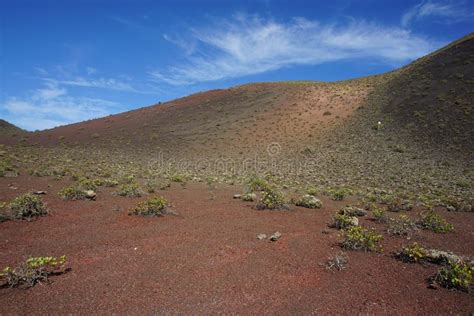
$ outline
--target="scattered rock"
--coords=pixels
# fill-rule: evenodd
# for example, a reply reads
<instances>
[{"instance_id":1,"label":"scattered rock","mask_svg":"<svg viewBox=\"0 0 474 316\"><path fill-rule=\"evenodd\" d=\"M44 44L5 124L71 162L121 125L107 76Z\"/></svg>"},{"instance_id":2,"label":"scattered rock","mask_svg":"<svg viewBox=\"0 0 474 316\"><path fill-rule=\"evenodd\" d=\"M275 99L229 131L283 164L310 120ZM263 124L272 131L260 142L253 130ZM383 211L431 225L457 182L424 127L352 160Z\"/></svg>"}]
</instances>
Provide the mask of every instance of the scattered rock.
<instances>
[{"instance_id":1,"label":"scattered rock","mask_svg":"<svg viewBox=\"0 0 474 316\"><path fill-rule=\"evenodd\" d=\"M447 211L454 212L456 211L456 208L454 206L448 205L447 207Z\"/></svg>"},{"instance_id":2,"label":"scattered rock","mask_svg":"<svg viewBox=\"0 0 474 316\"><path fill-rule=\"evenodd\" d=\"M321 208L322 206L322 202L318 199L312 195L307 194L303 196L296 202L297 207L298 206L315 209L317 208Z\"/></svg>"},{"instance_id":3,"label":"scattered rock","mask_svg":"<svg viewBox=\"0 0 474 316\"><path fill-rule=\"evenodd\" d=\"M352 216L359 217L365 216L367 215L367 211L361 208L353 206L346 206L339 211L339 214Z\"/></svg>"},{"instance_id":4,"label":"scattered rock","mask_svg":"<svg viewBox=\"0 0 474 316\"><path fill-rule=\"evenodd\" d=\"M95 200L97 194L92 190L87 190L85 191L84 191L86 198L91 200Z\"/></svg>"},{"instance_id":5,"label":"scattered rock","mask_svg":"<svg viewBox=\"0 0 474 316\"><path fill-rule=\"evenodd\" d=\"M394 201L396 202L389 203L387 209L388 211L393 212L410 211L413 209L413 205L408 201Z\"/></svg>"},{"instance_id":6,"label":"scattered rock","mask_svg":"<svg viewBox=\"0 0 474 316\"><path fill-rule=\"evenodd\" d=\"M242 197L242 195L240 194L234 194L233 197L235 199L241 199Z\"/></svg>"},{"instance_id":7,"label":"scattered rock","mask_svg":"<svg viewBox=\"0 0 474 316\"><path fill-rule=\"evenodd\" d=\"M350 219L350 225L353 226L359 226L359 221L357 217L355 216L351 216Z\"/></svg>"},{"instance_id":8,"label":"scattered rock","mask_svg":"<svg viewBox=\"0 0 474 316\"><path fill-rule=\"evenodd\" d=\"M461 256L446 251L434 249L428 249L426 250L427 254L426 256L428 261L435 263L442 263L453 262L457 263L462 262L469 262L471 261Z\"/></svg>"},{"instance_id":9,"label":"scattered rock","mask_svg":"<svg viewBox=\"0 0 474 316\"><path fill-rule=\"evenodd\" d=\"M257 237L258 240L263 240L267 238L266 234L258 234Z\"/></svg>"},{"instance_id":10,"label":"scattered rock","mask_svg":"<svg viewBox=\"0 0 474 316\"><path fill-rule=\"evenodd\" d=\"M272 241L276 241L280 239L282 235L281 234L280 232L275 232L274 234L270 236L269 240Z\"/></svg>"},{"instance_id":11,"label":"scattered rock","mask_svg":"<svg viewBox=\"0 0 474 316\"><path fill-rule=\"evenodd\" d=\"M46 191L36 191L34 192L33 193L33 194L38 195L46 195L47 194Z\"/></svg>"}]
</instances>

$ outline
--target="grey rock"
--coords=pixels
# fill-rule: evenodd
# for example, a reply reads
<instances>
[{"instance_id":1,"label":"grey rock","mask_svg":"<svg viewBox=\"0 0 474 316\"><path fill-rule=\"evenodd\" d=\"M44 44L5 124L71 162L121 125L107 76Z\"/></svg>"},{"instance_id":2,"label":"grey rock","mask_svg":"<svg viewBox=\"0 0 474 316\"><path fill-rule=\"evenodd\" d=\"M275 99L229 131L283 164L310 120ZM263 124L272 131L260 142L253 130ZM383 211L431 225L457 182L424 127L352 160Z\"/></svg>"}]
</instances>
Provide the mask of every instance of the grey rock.
<instances>
[{"instance_id":1,"label":"grey rock","mask_svg":"<svg viewBox=\"0 0 474 316\"><path fill-rule=\"evenodd\" d=\"M258 240L263 240L267 238L266 234L258 234L257 237Z\"/></svg>"},{"instance_id":2,"label":"grey rock","mask_svg":"<svg viewBox=\"0 0 474 316\"><path fill-rule=\"evenodd\" d=\"M281 234L280 232L275 232L274 234L270 236L269 240L272 241L276 241L280 239L282 235Z\"/></svg>"}]
</instances>

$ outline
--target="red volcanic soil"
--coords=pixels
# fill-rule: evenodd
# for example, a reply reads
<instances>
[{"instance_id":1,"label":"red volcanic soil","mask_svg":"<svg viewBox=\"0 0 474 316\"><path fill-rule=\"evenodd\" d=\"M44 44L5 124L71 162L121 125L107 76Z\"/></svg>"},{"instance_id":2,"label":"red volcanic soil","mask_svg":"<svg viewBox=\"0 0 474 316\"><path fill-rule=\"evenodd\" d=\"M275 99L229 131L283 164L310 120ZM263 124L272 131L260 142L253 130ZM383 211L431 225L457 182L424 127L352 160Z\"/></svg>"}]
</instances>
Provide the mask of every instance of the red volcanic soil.
<instances>
[{"instance_id":1,"label":"red volcanic soil","mask_svg":"<svg viewBox=\"0 0 474 316\"><path fill-rule=\"evenodd\" d=\"M426 279L436 272L438 266L401 263L393 258L392 253L414 240L424 245L452 251L461 255L473 256L473 215L468 213L440 213L455 226L455 233L443 235L420 231L410 240L385 235L383 254L348 251L349 261L347 269L339 272L329 272L321 265L330 256L339 252L339 232L326 226L335 211L349 201L336 202L323 198L324 208L316 211L292 206L292 211L257 211L248 203L231 198L242 189L234 186L218 186L214 199L203 184L188 184L185 188L175 184L169 190L157 192L172 203L172 208L179 215L160 218L128 216L126 212L144 198L134 199L114 196L111 189L100 189L97 201L64 202L57 197L57 191L66 185L66 181L21 176L17 178L0 178L0 199L7 202L21 193L32 190L48 190L44 199L51 211L50 215L31 222L20 221L0 223L0 266L14 265L30 256L67 255L70 272L51 278L52 283L38 285L27 290L6 288L0 289L0 314L50 313L55 314L73 313L200 314L232 313L239 314L452 314L474 312L473 294L442 289L428 289ZM256 240L259 233L271 234L277 231L282 232L282 238L275 242ZM362 224L383 231L385 227L371 221L370 216L362 219ZM414 218L417 212L413 211L407 214Z\"/></svg>"}]
</instances>

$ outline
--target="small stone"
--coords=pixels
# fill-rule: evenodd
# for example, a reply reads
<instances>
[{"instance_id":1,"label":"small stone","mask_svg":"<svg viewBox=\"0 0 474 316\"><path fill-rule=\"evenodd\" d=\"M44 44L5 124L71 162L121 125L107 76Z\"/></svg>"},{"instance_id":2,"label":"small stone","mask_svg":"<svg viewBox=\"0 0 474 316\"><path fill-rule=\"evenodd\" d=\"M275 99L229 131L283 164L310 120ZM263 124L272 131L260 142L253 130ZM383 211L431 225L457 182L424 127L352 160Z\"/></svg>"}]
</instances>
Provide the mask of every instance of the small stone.
<instances>
[{"instance_id":1,"label":"small stone","mask_svg":"<svg viewBox=\"0 0 474 316\"><path fill-rule=\"evenodd\" d=\"M263 240L267 238L266 234L258 234L257 237L258 240Z\"/></svg>"},{"instance_id":2,"label":"small stone","mask_svg":"<svg viewBox=\"0 0 474 316\"><path fill-rule=\"evenodd\" d=\"M88 190L84 191L84 192L86 196L86 198L93 200L95 200L96 196L96 193L92 190Z\"/></svg>"},{"instance_id":3,"label":"small stone","mask_svg":"<svg viewBox=\"0 0 474 316\"><path fill-rule=\"evenodd\" d=\"M361 208L356 207L352 206L346 206L339 211L339 214L346 215L361 217L367 215L367 211Z\"/></svg>"},{"instance_id":4,"label":"small stone","mask_svg":"<svg viewBox=\"0 0 474 316\"><path fill-rule=\"evenodd\" d=\"M240 194L234 194L233 197L235 199L241 199L242 195Z\"/></svg>"},{"instance_id":5,"label":"small stone","mask_svg":"<svg viewBox=\"0 0 474 316\"><path fill-rule=\"evenodd\" d=\"M46 195L46 191L37 191L33 192L33 194L38 195Z\"/></svg>"},{"instance_id":6,"label":"small stone","mask_svg":"<svg viewBox=\"0 0 474 316\"><path fill-rule=\"evenodd\" d=\"M350 219L350 225L353 226L359 226L359 221L357 217L356 216L352 216Z\"/></svg>"},{"instance_id":7,"label":"small stone","mask_svg":"<svg viewBox=\"0 0 474 316\"><path fill-rule=\"evenodd\" d=\"M280 232L275 232L274 234L270 236L269 240L272 241L276 241L280 239L282 235L281 234Z\"/></svg>"},{"instance_id":8,"label":"small stone","mask_svg":"<svg viewBox=\"0 0 474 316\"><path fill-rule=\"evenodd\" d=\"M451 212L455 212L456 210L457 209L453 206L449 205L448 207L447 205L447 210Z\"/></svg>"}]
</instances>

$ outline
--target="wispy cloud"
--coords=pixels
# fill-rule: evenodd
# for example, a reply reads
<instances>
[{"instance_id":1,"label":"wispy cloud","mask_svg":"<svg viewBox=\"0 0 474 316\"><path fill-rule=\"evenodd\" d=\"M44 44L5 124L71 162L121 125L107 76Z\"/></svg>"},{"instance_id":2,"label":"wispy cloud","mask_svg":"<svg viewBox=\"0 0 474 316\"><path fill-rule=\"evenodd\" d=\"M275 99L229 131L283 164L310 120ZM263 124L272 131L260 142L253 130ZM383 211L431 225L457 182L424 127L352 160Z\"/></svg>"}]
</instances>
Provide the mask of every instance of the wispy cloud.
<instances>
[{"instance_id":1,"label":"wispy cloud","mask_svg":"<svg viewBox=\"0 0 474 316\"><path fill-rule=\"evenodd\" d=\"M173 85L188 84L243 76L261 73L294 65L313 65L345 59L372 58L389 63L399 63L417 58L431 51L439 45L412 33L408 30L395 27L389 27L361 20L352 20L345 24L325 24L301 18L294 18L287 24L259 17L239 14L227 21L219 21L210 28L190 30L190 40L195 40L202 49L197 49L186 57L186 63L150 71L149 75L155 80Z\"/></svg>"},{"instance_id":2,"label":"wispy cloud","mask_svg":"<svg viewBox=\"0 0 474 316\"><path fill-rule=\"evenodd\" d=\"M407 11L401 18L401 24L403 27L407 27L415 21L430 17L433 18L441 19L442 22L449 23L464 21L468 18L474 18L474 14L472 12L472 8L469 10L463 1L455 2L424 0Z\"/></svg>"},{"instance_id":3,"label":"wispy cloud","mask_svg":"<svg viewBox=\"0 0 474 316\"><path fill-rule=\"evenodd\" d=\"M94 118L105 116L115 112L121 108L121 104L97 98L79 97L68 95L67 90L59 87L53 83L47 82L43 88L34 90L26 96L21 98L13 97L8 98L4 104L0 106L0 109L11 122L23 128L30 130L51 128L57 126Z\"/></svg>"},{"instance_id":4,"label":"wispy cloud","mask_svg":"<svg viewBox=\"0 0 474 316\"><path fill-rule=\"evenodd\" d=\"M111 78L92 78L76 77L72 79L59 79L45 78L44 80L52 82L63 85L83 87L96 88L100 88L118 91L133 92L139 93L142 92L136 89L128 82L121 81L117 79Z\"/></svg>"}]
</instances>

